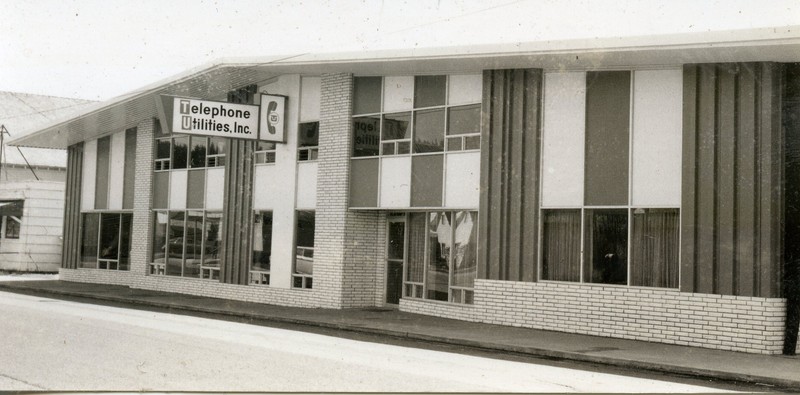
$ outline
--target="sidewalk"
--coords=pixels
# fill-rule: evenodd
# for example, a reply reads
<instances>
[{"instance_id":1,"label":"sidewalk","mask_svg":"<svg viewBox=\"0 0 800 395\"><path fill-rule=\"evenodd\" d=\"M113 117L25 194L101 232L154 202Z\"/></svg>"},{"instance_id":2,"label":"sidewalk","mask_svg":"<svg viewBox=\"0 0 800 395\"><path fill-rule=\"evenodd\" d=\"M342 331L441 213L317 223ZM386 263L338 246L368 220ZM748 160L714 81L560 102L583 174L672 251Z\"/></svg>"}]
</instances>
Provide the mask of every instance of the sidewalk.
<instances>
[{"instance_id":1,"label":"sidewalk","mask_svg":"<svg viewBox=\"0 0 800 395\"><path fill-rule=\"evenodd\" d=\"M179 311L209 313L248 318L266 322L288 323L417 340L467 346L482 349L518 353L551 358L597 363L614 366L717 379L767 384L800 391L800 357L767 356L619 339L474 323L407 313L386 309L356 309L340 310L293 308L128 288L123 286L75 283L60 281L18 281L14 282L0 282L0 291L30 294L45 297L58 295L164 308Z\"/></svg>"}]
</instances>

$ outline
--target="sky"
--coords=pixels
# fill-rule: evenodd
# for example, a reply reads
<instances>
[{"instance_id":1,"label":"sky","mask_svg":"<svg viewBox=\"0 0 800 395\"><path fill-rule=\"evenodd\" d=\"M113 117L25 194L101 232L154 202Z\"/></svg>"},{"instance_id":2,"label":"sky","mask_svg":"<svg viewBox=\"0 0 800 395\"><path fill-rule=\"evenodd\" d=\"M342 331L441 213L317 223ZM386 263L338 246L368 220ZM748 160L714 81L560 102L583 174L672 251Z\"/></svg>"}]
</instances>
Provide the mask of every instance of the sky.
<instances>
[{"instance_id":1,"label":"sky","mask_svg":"<svg viewBox=\"0 0 800 395\"><path fill-rule=\"evenodd\" d=\"M76 0L72 1L0 0L0 90L97 100L105 100L223 57L293 55L307 53L525 42L581 38L635 36L800 25L800 1L794 0L672 0L649 1L615 0L463 0L395 1L345 0L338 1L240 0L219 1L159 0Z\"/></svg>"}]
</instances>

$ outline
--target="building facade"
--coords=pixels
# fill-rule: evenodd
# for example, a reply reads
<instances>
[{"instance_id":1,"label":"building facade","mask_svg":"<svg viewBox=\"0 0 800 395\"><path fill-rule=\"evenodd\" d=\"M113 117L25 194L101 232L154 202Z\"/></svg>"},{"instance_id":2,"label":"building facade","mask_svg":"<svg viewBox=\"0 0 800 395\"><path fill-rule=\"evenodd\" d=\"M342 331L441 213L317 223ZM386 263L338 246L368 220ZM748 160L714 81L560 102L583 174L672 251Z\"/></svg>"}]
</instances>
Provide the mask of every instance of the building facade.
<instances>
[{"instance_id":1,"label":"building facade","mask_svg":"<svg viewBox=\"0 0 800 395\"><path fill-rule=\"evenodd\" d=\"M800 73L799 38L783 31L768 44L737 40L718 45L672 41L654 46L564 50L557 55L541 49L379 56L349 55L278 60L221 62L101 104L69 120L53 124L14 143L33 146L56 145L68 148L62 279L300 307L351 308L396 305L400 310L472 321L766 354L794 351L798 322L794 232L800 163L797 158ZM259 104L260 93L286 96L286 140L280 143L177 133L170 122L172 95L232 103Z\"/></svg>"}]
</instances>

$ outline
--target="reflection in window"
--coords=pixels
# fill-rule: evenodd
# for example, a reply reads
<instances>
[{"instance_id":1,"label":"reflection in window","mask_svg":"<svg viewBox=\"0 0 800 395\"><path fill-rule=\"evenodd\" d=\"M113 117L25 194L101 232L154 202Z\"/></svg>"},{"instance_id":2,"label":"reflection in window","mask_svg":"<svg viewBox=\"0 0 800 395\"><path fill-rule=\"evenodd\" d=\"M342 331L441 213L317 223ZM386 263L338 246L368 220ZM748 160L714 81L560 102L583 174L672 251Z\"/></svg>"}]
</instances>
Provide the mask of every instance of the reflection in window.
<instances>
[{"instance_id":1,"label":"reflection in window","mask_svg":"<svg viewBox=\"0 0 800 395\"><path fill-rule=\"evenodd\" d=\"M444 147L444 134L443 136L445 117L445 111L442 109L416 111L414 117L414 153L437 152L443 151Z\"/></svg>"},{"instance_id":2,"label":"reflection in window","mask_svg":"<svg viewBox=\"0 0 800 395\"><path fill-rule=\"evenodd\" d=\"M188 135L183 137L177 137L173 139L172 152L172 169L186 169L188 160Z\"/></svg>"},{"instance_id":3,"label":"reflection in window","mask_svg":"<svg viewBox=\"0 0 800 395\"><path fill-rule=\"evenodd\" d=\"M202 261L202 246L204 225L203 222L204 216L202 211L188 211L186 215L184 239L184 261L183 276L188 277L200 277L200 268Z\"/></svg>"},{"instance_id":4,"label":"reflection in window","mask_svg":"<svg viewBox=\"0 0 800 395\"><path fill-rule=\"evenodd\" d=\"M182 268L184 248L184 231L185 211L169 212L168 233L168 240L166 250L167 257L166 262L166 275L182 276Z\"/></svg>"},{"instance_id":5,"label":"reflection in window","mask_svg":"<svg viewBox=\"0 0 800 395\"><path fill-rule=\"evenodd\" d=\"M226 145L226 139L219 137L211 137L209 141L207 157L208 167L220 167L225 165Z\"/></svg>"},{"instance_id":6,"label":"reflection in window","mask_svg":"<svg viewBox=\"0 0 800 395\"><path fill-rule=\"evenodd\" d=\"M354 146L353 157L371 156L375 156L379 155L380 136L380 117L374 116L372 117L357 117L353 119L354 136L353 137Z\"/></svg>"},{"instance_id":7,"label":"reflection in window","mask_svg":"<svg viewBox=\"0 0 800 395\"><path fill-rule=\"evenodd\" d=\"M404 287L404 297L421 298L459 303L473 303L473 289L477 271L477 211L447 211L445 212L409 213L407 219L408 243L406 247L407 265Z\"/></svg>"},{"instance_id":8,"label":"reflection in window","mask_svg":"<svg viewBox=\"0 0 800 395\"><path fill-rule=\"evenodd\" d=\"M168 212L164 211L154 212L154 231L152 257L151 261L153 264L151 267L151 274L164 274L166 262L167 242L167 238Z\"/></svg>"},{"instance_id":9,"label":"reflection in window","mask_svg":"<svg viewBox=\"0 0 800 395\"><path fill-rule=\"evenodd\" d=\"M414 108L419 108L444 105L446 97L446 87L447 77L443 75L439 75L437 76L419 76L415 77L414 102Z\"/></svg>"},{"instance_id":10,"label":"reflection in window","mask_svg":"<svg viewBox=\"0 0 800 395\"><path fill-rule=\"evenodd\" d=\"M270 281L271 260L272 222L272 212L266 211L261 211L254 214L253 238L253 249L251 266L250 281L251 284L259 284L268 285Z\"/></svg>"},{"instance_id":11,"label":"reflection in window","mask_svg":"<svg viewBox=\"0 0 800 395\"><path fill-rule=\"evenodd\" d=\"M130 239L132 219L132 214L128 213L86 213L82 215L81 251L80 268L92 268L114 270L129 270L130 244Z\"/></svg>"},{"instance_id":12,"label":"reflection in window","mask_svg":"<svg viewBox=\"0 0 800 395\"><path fill-rule=\"evenodd\" d=\"M157 171L170 169L171 145L171 138L166 138L162 139L156 139L156 151L155 170Z\"/></svg>"},{"instance_id":13,"label":"reflection in window","mask_svg":"<svg viewBox=\"0 0 800 395\"><path fill-rule=\"evenodd\" d=\"M353 114L370 114L380 112L382 89L382 77L356 77L354 80Z\"/></svg>"},{"instance_id":14,"label":"reflection in window","mask_svg":"<svg viewBox=\"0 0 800 395\"><path fill-rule=\"evenodd\" d=\"M258 141L256 146L256 150L254 154L255 158L255 163L258 164L275 163L276 159L276 143L263 141Z\"/></svg>"},{"instance_id":15,"label":"reflection in window","mask_svg":"<svg viewBox=\"0 0 800 395\"><path fill-rule=\"evenodd\" d=\"M190 166L192 168L199 168L206 167L207 139L208 138L192 136L191 139Z\"/></svg>"},{"instance_id":16,"label":"reflection in window","mask_svg":"<svg viewBox=\"0 0 800 395\"><path fill-rule=\"evenodd\" d=\"M220 265L221 260L220 251L222 236L221 227L222 213L218 212L206 212L205 217L203 237L203 254L201 268L201 278L214 280L219 279Z\"/></svg>"},{"instance_id":17,"label":"reflection in window","mask_svg":"<svg viewBox=\"0 0 800 395\"><path fill-rule=\"evenodd\" d=\"M631 285L639 286L678 288L679 256L679 209L647 209L639 208L632 210L633 222L631 251Z\"/></svg>"},{"instance_id":18,"label":"reflection in window","mask_svg":"<svg viewBox=\"0 0 800 395\"><path fill-rule=\"evenodd\" d=\"M295 264L293 278L293 287L300 288L312 288L313 263L314 251L315 211L297 211L296 228L296 247Z\"/></svg>"},{"instance_id":19,"label":"reflection in window","mask_svg":"<svg viewBox=\"0 0 800 395\"><path fill-rule=\"evenodd\" d=\"M298 129L298 160L301 161L317 160L318 156L319 134L319 122L308 122L299 124Z\"/></svg>"}]
</instances>

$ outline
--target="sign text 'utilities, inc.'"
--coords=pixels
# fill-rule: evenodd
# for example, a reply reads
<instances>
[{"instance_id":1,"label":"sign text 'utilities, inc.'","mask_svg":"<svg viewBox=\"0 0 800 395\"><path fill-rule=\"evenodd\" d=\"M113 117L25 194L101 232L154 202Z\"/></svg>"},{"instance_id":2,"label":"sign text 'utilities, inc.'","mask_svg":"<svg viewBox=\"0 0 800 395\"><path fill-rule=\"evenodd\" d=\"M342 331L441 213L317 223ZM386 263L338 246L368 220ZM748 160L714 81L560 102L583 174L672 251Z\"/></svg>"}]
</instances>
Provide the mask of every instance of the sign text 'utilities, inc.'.
<instances>
[{"instance_id":1,"label":"sign text 'utilities, inc.'","mask_svg":"<svg viewBox=\"0 0 800 395\"><path fill-rule=\"evenodd\" d=\"M182 98L174 98L172 129L174 133L184 133L210 136L249 139L258 139L259 106Z\"/></svg>"}]
</instances>

